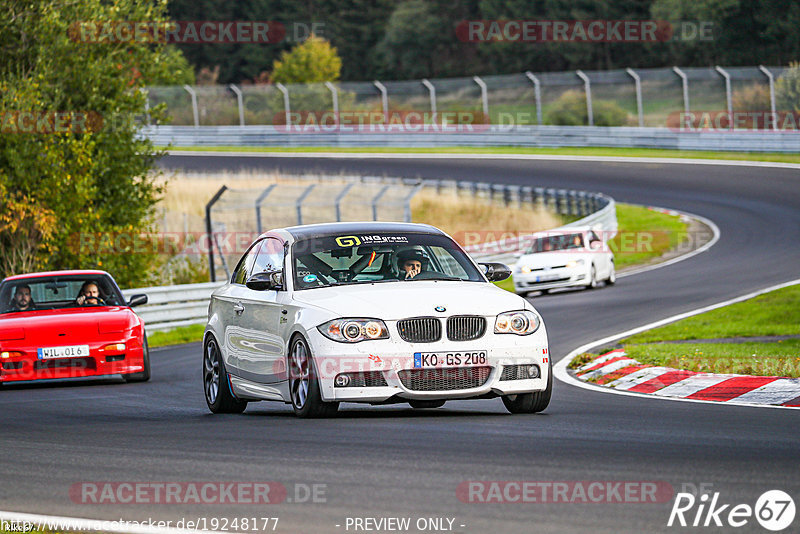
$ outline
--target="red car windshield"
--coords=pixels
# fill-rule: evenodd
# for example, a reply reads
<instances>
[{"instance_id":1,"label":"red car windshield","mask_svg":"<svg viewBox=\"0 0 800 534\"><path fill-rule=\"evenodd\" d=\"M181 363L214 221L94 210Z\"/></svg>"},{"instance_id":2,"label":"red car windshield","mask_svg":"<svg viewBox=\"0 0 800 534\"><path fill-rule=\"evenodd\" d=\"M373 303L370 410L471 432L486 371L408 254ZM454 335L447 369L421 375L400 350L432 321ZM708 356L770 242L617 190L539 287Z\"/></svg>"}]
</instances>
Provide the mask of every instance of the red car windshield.
<instances>
[{"instance_id":1,"label":"red car windshield","mask_svg":"<svg viewBox=\"0 0 800 534\"><path fill-rule=\"evenodd\" d=\"M108 306L125 305L125 301L118 288L110 277L101 275L65 275L4 281L0 286L0 313L24 312L28 311L99 306Z\"/></svg>"}]
</instances>

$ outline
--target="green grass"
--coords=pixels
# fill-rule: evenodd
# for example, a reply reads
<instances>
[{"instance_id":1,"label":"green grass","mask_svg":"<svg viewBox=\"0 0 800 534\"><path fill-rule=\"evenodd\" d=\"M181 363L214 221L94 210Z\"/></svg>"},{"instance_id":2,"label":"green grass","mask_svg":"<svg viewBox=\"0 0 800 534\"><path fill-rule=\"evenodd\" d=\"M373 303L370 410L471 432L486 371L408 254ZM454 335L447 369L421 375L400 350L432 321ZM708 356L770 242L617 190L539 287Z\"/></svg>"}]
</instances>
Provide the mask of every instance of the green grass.
<instances>
[{"instance_id":1,"label":"green grass","mask_svg":"<svg viewBox=\"0 0 800 534\"><path fill-rule=\"evenodd\" d=\"M618 269L647 263L661 256L666 252L680 244L687 236L688 224L682 221L679 216L674 216L651 210L645 207L625 204L617 204L618 233L612 240L609 245L615 256L615 264Z\"/></svg>"},{"instance_id":2,"label":"green grass","mask_svg":"<svg viewBox=\"0 0 800 534\"><path fill-rule=\"evenodd\" d=\"M750 375L800 377L800 339L788 339L779 342L771 343L748 342L744 343L704 343L625 345L626 355L642 363L700 372L745 374Z\"/></svg>"},{"instance_id":3,"label":"green grass","mask_svg":"<svg viewBox=\"0 0 800 534\"><path fill-rule=\"evenodd\" d=\"M765 294L746 301L714 310L636 335L621 341L624 344L639 344L657 341L763 336L778 335L800 335L800 285L795 285Z\"/></svg>"},{"instance_id":4,"label":"green grass","mask_svg":"<svg viewBox=\"0 0 800 534\"><path fill-rule=\"evenodd\" d=\"M800 339L788 339L764 343L744 340L740 343L670 343L668 341L737 338L746 338L760 336L800 335L800 285L795 285L765 294L746 301L714 310L623 339L619 342L629 356L644 364L663 366L700 372L726 373L774 376L800 377ZM589 360L585 354L577 356L570 364L570 368L576 368Z\"/></svg>"},{"instance_id":5,"label":"green grass","mask_svg":"<svg viewBox=\"0 0 800 534\"><path fill-rule=\"evenodd\" d=\"M202 341L205 325L202 324L180 327L167 331L148 334L148 343L151 348Z\"/></svg>"},{"instance_id":6,"label":"green grass","mask_svg":"<svg viewBox=\"0 0 800 534\"><path fill-rule=\"evenodd\" d=\"M706 151L690 151L638 148L586 147L544 148L504 146L492 147L324 147L244 147L230 146L204 147L160 147L166 149L192 151L302 153L315 152L360 153L379 153L472 154L513 154L602 156L625 157L650 157L694 159L709 159L782 162L787 163L800 163L800 154L792 153L730 152Z\"/></svg>"}]
</instances>

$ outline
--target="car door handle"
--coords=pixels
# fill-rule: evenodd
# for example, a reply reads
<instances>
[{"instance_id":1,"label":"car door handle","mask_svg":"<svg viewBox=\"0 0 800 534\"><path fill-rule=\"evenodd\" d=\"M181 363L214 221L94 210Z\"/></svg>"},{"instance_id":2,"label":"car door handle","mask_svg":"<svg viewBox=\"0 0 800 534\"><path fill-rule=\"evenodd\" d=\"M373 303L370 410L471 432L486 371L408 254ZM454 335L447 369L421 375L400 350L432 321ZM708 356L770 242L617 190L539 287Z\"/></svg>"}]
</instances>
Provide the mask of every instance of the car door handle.
<instances>
[{"instance_id":1,"label":"car door handle","mask_svg":"<svg viewBox=\"0 0 800 534\"><path fill-rule=\"evenodd\" d=\"M240 315L245 311L245 307L239 302L238 302L233 305L233 309L236 314Z\"/></svg>"}]
</instances>

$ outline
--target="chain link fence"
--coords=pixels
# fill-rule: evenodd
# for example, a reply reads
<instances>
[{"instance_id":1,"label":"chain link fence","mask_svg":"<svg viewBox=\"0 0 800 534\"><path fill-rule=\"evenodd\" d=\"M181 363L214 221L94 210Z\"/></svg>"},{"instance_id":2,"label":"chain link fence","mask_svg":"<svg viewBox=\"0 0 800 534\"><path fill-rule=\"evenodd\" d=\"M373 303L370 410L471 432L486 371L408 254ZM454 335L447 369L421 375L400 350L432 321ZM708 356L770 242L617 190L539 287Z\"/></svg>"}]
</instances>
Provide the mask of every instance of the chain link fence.
<instances>
[{"instance_id":1,"label":"chain link fence","mask_svg":"<svg viewBox=\"0 0 800 534\"><path fill-rule=\"evenodd\" d=\"M784 105L800 107L800 102L787 102L777 81L786 74L786 67L750 67L669 68L527 73L493 76L386 82L346 82L293 85L272 85L153 87L148 88L149 106L165 105L172 125L197 126L277 126L312 120L337 123L345 113L371 123L388 123L398 114L418 113L422 121L435 122L450 113L467 113L470 121L484 124L669 127L672 116L692 110L745 112L779 110Z\"/></svg>"}]
</instances>

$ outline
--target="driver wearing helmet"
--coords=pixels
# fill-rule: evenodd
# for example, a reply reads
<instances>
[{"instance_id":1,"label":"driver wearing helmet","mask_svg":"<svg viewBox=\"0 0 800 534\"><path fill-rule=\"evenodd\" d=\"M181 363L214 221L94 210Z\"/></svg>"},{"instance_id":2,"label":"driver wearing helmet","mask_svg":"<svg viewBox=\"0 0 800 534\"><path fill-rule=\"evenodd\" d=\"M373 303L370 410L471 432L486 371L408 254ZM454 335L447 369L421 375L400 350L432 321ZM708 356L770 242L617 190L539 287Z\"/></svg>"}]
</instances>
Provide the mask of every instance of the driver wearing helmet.
<instances>
[{"instance_id":1,"label":"driver wearing helmet","mask_svg":"<svg viewBox=\"0 0 800 534\"><path fill-rule=\"evenodd\" d=\"M399 252L397 255L397 260L399 271L398 279L403 280L409 280L420 274L429 264L429 259L426 253L420 250L414 249L408 249Z\"/></svg>"}]
</instances>

